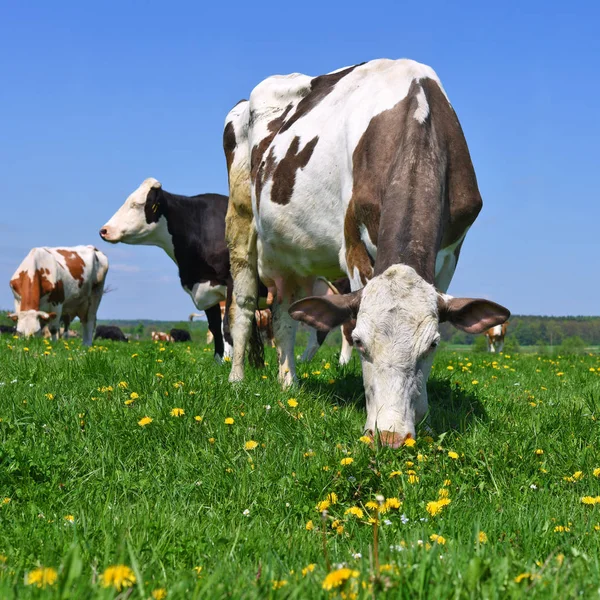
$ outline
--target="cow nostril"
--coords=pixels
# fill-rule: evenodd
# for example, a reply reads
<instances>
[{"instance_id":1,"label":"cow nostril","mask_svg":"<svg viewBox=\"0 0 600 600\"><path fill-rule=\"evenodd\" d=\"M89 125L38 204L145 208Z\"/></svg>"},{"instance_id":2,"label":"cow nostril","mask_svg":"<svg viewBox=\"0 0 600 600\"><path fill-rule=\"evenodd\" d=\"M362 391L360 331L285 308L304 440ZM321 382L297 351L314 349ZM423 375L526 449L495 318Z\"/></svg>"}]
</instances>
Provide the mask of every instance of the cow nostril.
<instances>
[{"instance_id":1,"label":"cow nostril","mask_svg":"<svg viewBox=\"0 0 600 600\"><path fill-rule=\"evenodd\" d=\"M100 231L99 233L101 237L104 237L107 233L107 228L103 227Z\"/></svg>"}]
</instances>

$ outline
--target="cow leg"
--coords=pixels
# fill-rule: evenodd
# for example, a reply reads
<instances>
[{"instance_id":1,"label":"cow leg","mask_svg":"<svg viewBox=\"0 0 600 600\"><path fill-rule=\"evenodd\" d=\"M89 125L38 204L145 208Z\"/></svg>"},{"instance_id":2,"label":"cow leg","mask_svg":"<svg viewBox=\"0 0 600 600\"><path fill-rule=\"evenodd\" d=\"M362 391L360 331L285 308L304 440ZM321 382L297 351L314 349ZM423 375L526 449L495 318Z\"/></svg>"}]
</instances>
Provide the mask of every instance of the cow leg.
<instances>
[{"instance_id":1,"label":"cow leg","mask_svg":"<svg viewBox=\"0 0 600 600\"><path fill-rule=\"evenodd\" d=\"M289 315L288 311L290 303L287 298L281 302L275 301L272 306L273 324L273 328L275 343L277 349L279 362L279 372L278 377L279 381L285 389L296 382L294 347L297 327L298 323Z\"/></svg>"},{"instance_id":2,"label":"cow leg","mask_svg":"<svg viewBox=\"0 0 600 600\"><path fill-rule=\"evenodd\" d=\"M68 339L69 337L68 332L69 334L69 329L71 321L71 318L68 316L63 316L62 320L64 324L64 330L62 335L63 339Z\"/></svg>"},{"instance_id":3,"label":"cow leg","mask_svg":"<svg viewBox=\"0 0 600 600\"><path fill-rule=\"evenodd\" d=\"M60 336L60 326L61 316L58 312L56 318L48 324L48 330L50 331L51 337L50 335L52 341L57 341Z\"/></svg>"},{"instance_id":4,"label":"cow leg","mask_svg":"<svg viewBox=\"0 0 600 600\"><path fill-rule=\"evenodd\" d=\"M299 359L302 362L307 362L311 361L322 344L327 334L323 332L318 332L314 329L310 328L309 336L307 344L305 350Z\"/></svg>"},{"instance_id":5,"label":"cow leg","mask_svg":"<svg viewBox=\"0 0 600 600\"><path fill-rule=\"evenodd\" d=\"M227 285L227 292L225 308L225 312L222 325L222 329L224 341L224 358L232 358L233 354L233 350L230 326L230 314L233 297L233 284L230 280Z\"/></svg>"},{"instance_id":6,"label":"cow leg","mask_svg":"<svg viewBox=\"0 0 600 600\"><path fill-rule=\"evenodd\" d=\"M84 318L80 318L82 327L82 344L86 346L91 346L93 339L93 333L95 328L96 322L95 314L91 315L88 313Z\"/></svg>"},{"instance_id":7,"label":"cow leg","mask_svg":"<svg viewBox=\"0 0 600 600\"><path fill-rule=\"evenodd\" d=\"M341 366L345 365L349 363L352 357L352 352L353 346L349 342L342 328L342 342L339 363Z\"/></svg>"},{"instance_id":8,"label":"cow leg","mask_svg":"<svg viewBox=\"0 0 600 600\"><path fill-rule=\"evenodd\" d=\"M219 304L217 304L205 310L209 329L214 337L214 348L215 346L214 357L216 361L221 362L224 355L224 347L222 331L221 312Z\"/></svg>"}]
</instances>

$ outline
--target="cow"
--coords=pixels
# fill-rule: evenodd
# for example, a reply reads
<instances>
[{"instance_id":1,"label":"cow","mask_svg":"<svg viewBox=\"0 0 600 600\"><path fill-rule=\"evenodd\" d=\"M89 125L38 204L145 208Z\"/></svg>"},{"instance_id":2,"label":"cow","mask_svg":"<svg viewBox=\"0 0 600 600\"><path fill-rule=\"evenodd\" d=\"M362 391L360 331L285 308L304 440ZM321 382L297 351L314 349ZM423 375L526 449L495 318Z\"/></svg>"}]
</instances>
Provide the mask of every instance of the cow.
<instances>
[{"instance_id":1,"label":"cow","mask_svg":"<svg viewBox=\"0 0 600 600\"><path fill-rule=\"evenodd\" d=\"M103 339L115 341L127 342L129 341L123 332L118 326L110 325L98 325L96 329L96 334L94 339Z\"/></svg>"},{"instance_id":2,"label":"cow","mask_svg":"<svg viewBox=\"0 0 600 600\"><path fill-rule=\"evenodd\" d=\"M0 325L0 334L6 334L15 335L16 333L16 327L14 326Z\"/></svg>"},{"instance_id":3,"label":"cow","mask_svg":"<svg viewBox=\"0 0 600 600\"><path fill-rule=\"evenodd\" d=\"M257 309L255 312L255 318L259 332L263 335L266 341L273 347L274 345L273 333L272 324L272 314L271 309L267 308L265 309Z\"/></svg>"},{"instance_id":4,"label":"cow","mask_svg":"<svg viewBox=\"0 0 600 600\"><path fill-rule=\"evenodd\" d=\"M161 341L172 342L174 341L171 335L165 332L157 331L152 331L151 334L151 340L154 341Z\"/></svg>"},{"instance_id":5,"label":"cow","mask_svg":"<svg viewBox=\"0 0 600 600\"><path fill-rule=\"evenodd\" d=\"M483 205L463 131L434 69L413 61L380 59L344 68L316 77L299 74L269 77L254 88L248 101L240 101L226 117L223 140L229 179L230 200L225 224L234 284L232 330L234 349L230 382L244 378L244 349L250 332L259 279L277 295L273 308L273 329L278 352L280 382L287 387L296 381L293 349L297 320L323 331L345 324L361 357L367 411L365 430L370 437L394 449L416 435L416 426L428 411L426 383L440 337L438 323L446 321L469 333L480 333L509 319L509 310L486 299L456 298L446 294L466 235ZM330 280L346 275L351 282L350 294L307 297L318 274Z\"/></svg>"},{"instance_id":6,"label":"cow","mask_svg":"<svg viewBox=\"0 0 600 600\"><path fill-rule=\"evenodd\" d=\"M170 336L174 342L191 342L191 337L190 333L186 330L175 328L170 329Z\"/></svg>"},{"instance_id":7,"label":"cow","mask_svg":"<svg viewBox=\"0 0 600 600\"><path fill-rule=\"evenodd\" d=\"M150 245L161 247L178 266L181 286L191 297L197 309L205 311L209 328L215 339L215 357L219 362L225 355L225 346L221 325L222 321L219 302L226 300L227 290L231 285L228 249L225 242L224 231L228 197L218 194L203 194L191 197L172 194L163 189L161 183L153 178L148 178L130 195L122 206L100 230L100 235L105 242Z\"/></svg>"},{"instance_id":8,"label":"cow","mask_svg":"<svg viewBox=\"0 0 600 600\"><path fill-rule=\"evenodd\" d=\"M506 322L501 325L497 325L488 329L484 334L487 341L488 351L492 353L502 353L504 346L504 340L507 330L508 322Z\"/></svg>"},{"instance_id":9,"label":"cow","mask_svg":"<svg viewBox=\"0 0 600 600\"><path fill-rule=\"evenodd\" d=\"M64 336L68 337L69 326L73 318L79 317L82 325L83 344L91 347L98 308L103 294L105 281L108 270L108 258L93 246L62 247L53 248L47 247L33 248L17 269L10 281L15 303L15 311L10 317L17 322L17 332L26 337L34 335L41 336L43 328L47 325L53 340L57 340L60 330L60 322L64 322Z\"/></svg>"}]
</instances>

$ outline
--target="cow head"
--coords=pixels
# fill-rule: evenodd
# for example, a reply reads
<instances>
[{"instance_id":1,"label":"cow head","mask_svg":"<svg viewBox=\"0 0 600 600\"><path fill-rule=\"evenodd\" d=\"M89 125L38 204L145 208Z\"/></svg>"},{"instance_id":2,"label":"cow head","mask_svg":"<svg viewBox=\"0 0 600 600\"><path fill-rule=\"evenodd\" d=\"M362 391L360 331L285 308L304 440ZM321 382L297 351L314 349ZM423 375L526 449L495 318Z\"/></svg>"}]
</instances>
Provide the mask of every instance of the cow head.
<instances>
[{"instance_id":1,"label":"cow head","mask_svg":"<svg viewBox=\"0 0 600 600\"><path fill-rule=\"evenodd\" d=\"M142 244L155 245L158 241L160 225L159 221L163 213L160 199L161 191L161 184L155 178L148 178L130 195L121 207L101 229L99 233L103 240L112 243Z\"/></svg>"},{"instance_id":2,"label":"cow head","mask_svg":"<svg viewBox=\"0 0 600 600\"><path fill-rule=\"evenodd\" d=\"M31 309L33 310L26 310L8 315L12 320L17 322L16 329L17 333L25 337L36 336L40 336L43 328L51 321L57 317L57 313L41 311Z\"/></svg>"},{"instance_id":3,"label":"cow head","mask_svg":"<svg viewBox=\"0 0 600 600\"><path fill-rule=\"evenodd\" d=\"M352 334L353 343L360 353L363 371L367 412L366 430L372 434L378 430L382 443L396 448L410 437L415 437L417 423L424 417L427 410L426 380L439 339L438 322L448 321L458 328L470 333L480 333L493 325L504 322L509 316L509 311L496 303L481 299L454 298L437 292L435 288L419 276L413 268L405 265L393 265L380 275L375 277L361 290L346 295L311 297L295 302L288 311L294 319L303 321L321 331L325 331L355 319L356 325Z\"/></svg>"}]
</instances>

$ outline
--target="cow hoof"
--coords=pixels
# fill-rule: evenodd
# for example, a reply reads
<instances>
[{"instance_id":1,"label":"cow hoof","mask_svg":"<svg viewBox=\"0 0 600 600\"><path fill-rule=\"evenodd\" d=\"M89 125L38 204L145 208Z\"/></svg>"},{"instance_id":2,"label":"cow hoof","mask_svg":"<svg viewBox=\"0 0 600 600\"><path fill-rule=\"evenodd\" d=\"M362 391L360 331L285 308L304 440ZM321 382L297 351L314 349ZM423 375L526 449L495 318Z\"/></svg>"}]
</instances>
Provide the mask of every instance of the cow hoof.
<instances>
[{"instance_id":1,"label":"cow hoof","mask_svg":"<svg viewBox=\"0 0 600 600\"><path fill-rule=\"evenodd\" d=\"M244 373L232 370L230 374L228 379L230 383L234 383L238 382L243 381L244 377Z\"/></svg>"}]
</instances>

